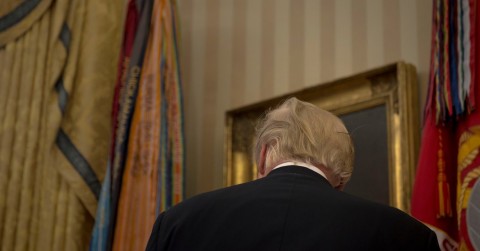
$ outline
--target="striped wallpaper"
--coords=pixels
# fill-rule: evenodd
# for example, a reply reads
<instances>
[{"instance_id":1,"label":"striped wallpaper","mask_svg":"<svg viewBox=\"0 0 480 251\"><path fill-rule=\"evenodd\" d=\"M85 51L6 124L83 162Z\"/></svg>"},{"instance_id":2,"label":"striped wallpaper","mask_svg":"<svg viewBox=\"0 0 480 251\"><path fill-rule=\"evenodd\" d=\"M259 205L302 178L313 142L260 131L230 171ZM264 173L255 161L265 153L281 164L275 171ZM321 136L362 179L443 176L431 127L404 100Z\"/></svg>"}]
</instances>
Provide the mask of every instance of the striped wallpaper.
<instances>
[{"instance_id":1,"label":"striped wallpaper","mask_svg":"<svg viewBox=\"0 0 480 251\"><path fill-rule=\"evenodd\" d=\"M422 108L426 93L430 46L432 1L426 0L178 0L181 19L182 51L182 60L185 102L186 156L186 185L187 197L223 186L224 111L262 100L401 60L414 64L419 72L420 96Z\"/></svg>"}]
</instances>

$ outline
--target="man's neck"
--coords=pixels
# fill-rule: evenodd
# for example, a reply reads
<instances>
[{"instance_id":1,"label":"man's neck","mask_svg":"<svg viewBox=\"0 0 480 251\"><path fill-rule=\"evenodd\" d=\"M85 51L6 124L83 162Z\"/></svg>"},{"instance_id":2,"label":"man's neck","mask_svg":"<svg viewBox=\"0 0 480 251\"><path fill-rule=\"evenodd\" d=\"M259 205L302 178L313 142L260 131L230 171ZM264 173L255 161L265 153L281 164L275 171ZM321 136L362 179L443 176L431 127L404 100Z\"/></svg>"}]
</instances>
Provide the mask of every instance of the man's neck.
<instances>
[{"instance_id":1,"label":"man's neck","mask_svg":"<svg viewBox=\"0 0 480 251\"><path fill-rule=\"evenodd\" d=\"M328 180L324 172L323 172L318 168L310 164L298 161L291 161L287 162L284 162L277 165L272 169L272 171L278 168L280 168L286 166L290 166L294 165L295 166L299 166L307 168L319 174Z\"/></svg>"}]
</instances>

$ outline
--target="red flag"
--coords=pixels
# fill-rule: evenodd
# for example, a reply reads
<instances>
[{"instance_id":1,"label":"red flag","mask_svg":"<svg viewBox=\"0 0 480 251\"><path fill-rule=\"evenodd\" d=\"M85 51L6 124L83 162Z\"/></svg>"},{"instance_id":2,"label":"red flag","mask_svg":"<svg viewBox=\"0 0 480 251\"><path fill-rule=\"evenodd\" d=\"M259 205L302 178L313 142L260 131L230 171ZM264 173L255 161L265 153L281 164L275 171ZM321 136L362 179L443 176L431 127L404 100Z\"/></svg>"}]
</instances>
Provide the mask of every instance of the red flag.
<instances>
[{"instance_id":1,"label":"red flag","mask_svg":"<svg viewBox=\"0 0 480 251\"><path fill-rule=\"evenodd\" d=\"M475 109L475 105L480 97L478 90L476 72L480 71L480 54L476 49L476 45L480 40L476 38L476 34L480 34L480 4L472 0L454 1L436 0L434 5L433 20L432 45L429 91L425 108L425 122L423 130L422 143L412 198L412 215L432 228L436 233L442 250L480 250L478 239L478 222L469 222L468 215L474 215L473 219L480 217L480 212L478 208L480 201L473 201L471 194L474 185L480 182L480 111ZM455 104L464 104L468 109L459 113L451 114L450 106L452 99ZM467 90L467 96L454 94L456 89ZM462 46L449 46L456 41L462 41ZM461 81L453 83L460 76ZM444 55L449 55L454 58L449 58Z\"/></svg>"},{"instance_id":2,"label":"red flag","mask_svg":"<svg viewBox=\"0 0 480 251\"><path fill-rule=\"evenodd\" d=\"M423 130L422 143L417 171L412 198L412 205L411 212L414 217L426 224L436 232L439 244L443 250L454 250L457 246L457 223L454 210L455 204L456 163L455 158L456 145L454 143L453 131L451 127L445 125L437 126L435 122L435 117L433 112L427 113Z\"/></svg>"}]
</instances>

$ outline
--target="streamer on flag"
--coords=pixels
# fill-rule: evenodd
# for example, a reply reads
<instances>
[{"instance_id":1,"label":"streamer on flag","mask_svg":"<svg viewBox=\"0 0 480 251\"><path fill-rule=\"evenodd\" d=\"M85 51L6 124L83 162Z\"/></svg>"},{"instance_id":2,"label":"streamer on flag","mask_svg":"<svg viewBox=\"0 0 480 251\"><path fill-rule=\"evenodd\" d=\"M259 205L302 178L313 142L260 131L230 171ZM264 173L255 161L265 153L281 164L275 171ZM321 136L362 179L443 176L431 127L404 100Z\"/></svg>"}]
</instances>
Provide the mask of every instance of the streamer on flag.
<instances>
[{"instance_id":1,"label":"streamer on flag","mask_svg":"<svg viewBox=\"0 0 480 251\"><path fill-rule=\"evenodd\" d=\"M480 31L480 3L474 0L434 0L433 12L431 60L428 93L425 109L422 142L412 200L412 215L432 228L436 233L442 250L480 250L480 238L479 223L474 220L480 218L479 201L474 201L478 196L472 196L472 188L479 182L480 170L480 112L477 105L480 97L478 86L480 54L476 45L480 43L478 35Z\"/></svg>"},{"instance_id":2,"label":"streamer on flag","mask_svg":"<svg viewBox=\"0 0 480 251\"><path fill-rule=\"evenodd\" d=\"M154 222L159 213L181 201L184 196L184 170L183 103L179 61L177 27L178 21L175 0L129 0L127 10L122 48L118 68L118 73L112 112L113 130L110 154L107 169L107 174L103 183L95 225L89 250L144 250Z\"/></svg>"}]
</instances>

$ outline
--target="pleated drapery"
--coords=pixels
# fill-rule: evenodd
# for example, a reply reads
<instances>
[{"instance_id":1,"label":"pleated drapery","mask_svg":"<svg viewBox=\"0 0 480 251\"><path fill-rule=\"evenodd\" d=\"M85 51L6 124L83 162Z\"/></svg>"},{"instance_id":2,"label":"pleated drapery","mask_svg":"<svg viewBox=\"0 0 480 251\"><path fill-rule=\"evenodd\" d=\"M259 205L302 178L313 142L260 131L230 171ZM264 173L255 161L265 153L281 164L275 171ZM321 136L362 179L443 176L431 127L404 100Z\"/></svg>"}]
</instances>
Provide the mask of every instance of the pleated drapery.
<instances>
[{"instance_id":1,"label":"pleated drapery","mask_svg":"<svg viewBox=\"0 0 480 251\"><path fill-rule=\"evenodd\" d=\"M115 1L73 0L35 1L10 1L9 9L0 9L0 250L86 250L88 246L108 155L111 105L114 87L121 25L122 5Z\"/></svg>"}]
</instances>

